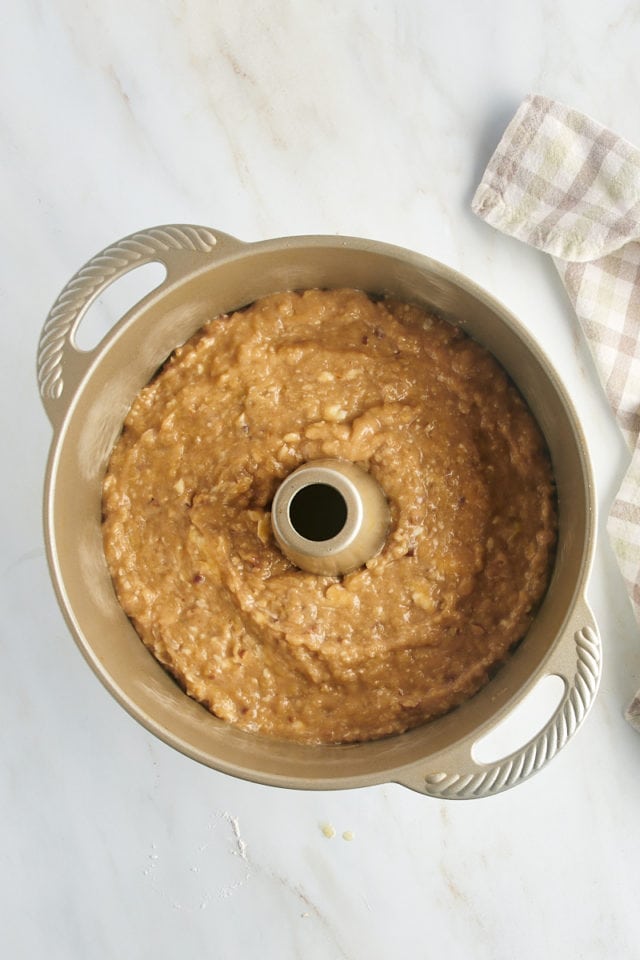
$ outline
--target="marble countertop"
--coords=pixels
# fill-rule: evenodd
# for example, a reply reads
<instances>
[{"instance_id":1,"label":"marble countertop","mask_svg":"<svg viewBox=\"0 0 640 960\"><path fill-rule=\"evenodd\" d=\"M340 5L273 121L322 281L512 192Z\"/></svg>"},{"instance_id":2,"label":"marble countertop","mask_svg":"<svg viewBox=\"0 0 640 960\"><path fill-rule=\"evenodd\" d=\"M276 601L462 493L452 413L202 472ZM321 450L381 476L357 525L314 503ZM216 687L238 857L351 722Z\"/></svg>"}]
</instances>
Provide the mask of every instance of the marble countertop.
<instances>
[{"instance_id":1,"label":"marble countertop","mask_svg":"<svg viewBox=\"0 0 640 960\"><path fill-rule=\"evenodd\" d=\"M566 101L640 146L640 14L637 3L585 0L473 3L469 0L298 0L26 1L6 7L0 37L0 204L3 236L0 287L5 343L2 358L2 621L0 927L5 957L78 959L269 956L283 960L377 960L401 956L536 960L540 957L631 960L640 956L640 914L638 910L640 738L623 720L623 709L640 683L640 635L603 529L607 508L625 469L627 456L554 268L545 256L496 233L470 213L470 199L503 128L526 93L537 92ZM343 234L383 240L427 254L469 275L515 312L553 359L585 425L595 468L602 519L589 597L603 636L604 674L596 704L575 739L534 778L491 799L458 802L433 800L395 784L338 792L296 792L243 782L199 765L161 743L127 715L100 685L76 649L56 604L47 569L41 530L41 494L51 431L35 382L35 350L44 318L63 284L89 257L119 237L158 223L204 223L249 241L299 233Z\"/></svg>"}]
</instances>

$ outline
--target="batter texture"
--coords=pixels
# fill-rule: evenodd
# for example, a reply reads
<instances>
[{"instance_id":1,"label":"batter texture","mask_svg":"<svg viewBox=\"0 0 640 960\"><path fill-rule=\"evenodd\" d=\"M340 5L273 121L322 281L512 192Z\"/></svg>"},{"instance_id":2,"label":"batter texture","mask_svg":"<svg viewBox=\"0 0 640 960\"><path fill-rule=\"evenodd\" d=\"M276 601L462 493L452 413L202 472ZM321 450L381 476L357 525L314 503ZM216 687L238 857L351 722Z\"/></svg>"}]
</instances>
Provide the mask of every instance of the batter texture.
<instances>
[{"instance_id":1,"label":"batter texture","mask_svg":"<svg viewBox=\"0 0 640 960\"><path fill-rule=\"evenodd\" d=\"M215 318L174 354L134 401L110 460L103 492L105 553L119 600L146 645L187 692L224 720L263 735L313 744L367 740L406 730L450 710L479 691L525 633L548 584L553 561L556 525L554 483L543 436L522 399L494 358L456 327L416 306L372 299L360 291L346 290L288 292L269 296L236 313ZM341 579L303 573L283 557L272 538L269 507L279 482L300 464L328 456L355 461L375 475L389 501L393 525L384 548L363 567Z\"/></svg>"}]
</instances>

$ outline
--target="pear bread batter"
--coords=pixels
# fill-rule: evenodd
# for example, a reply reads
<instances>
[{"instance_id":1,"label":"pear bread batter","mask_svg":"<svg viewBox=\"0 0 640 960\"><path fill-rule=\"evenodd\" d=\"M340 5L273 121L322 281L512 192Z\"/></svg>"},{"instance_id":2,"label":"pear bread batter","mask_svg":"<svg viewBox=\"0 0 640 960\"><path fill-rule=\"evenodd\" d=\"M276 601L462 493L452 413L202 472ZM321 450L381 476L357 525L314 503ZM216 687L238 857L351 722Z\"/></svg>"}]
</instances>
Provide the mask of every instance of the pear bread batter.
<instances>
[{"instance_id":1,"label":"pear bread batter","mask_svg":"<svg viewBox=\"0 0 640 960\"><path fill-rule=\"evenodd\" d=\"M545 440L523 400L494 357L455 326L417 306L373 298L358 290L310 290L270 295L237 312L213 319L175 353L134 400L111 458L103 488L103 532L106 557L120 603L147 647L190 695L223 720L258 734L311 744L363 741L405 731L451 710L477 692L522 639L547 588L553 563L556 533L555 488ZM270 529L270 503L281 480L302 463L328 457L354 461L374 475L389 501L392 527L383 549L361 568L341 578L314 575L295 568L277 548Z\"/></svg>"}]
</instances>

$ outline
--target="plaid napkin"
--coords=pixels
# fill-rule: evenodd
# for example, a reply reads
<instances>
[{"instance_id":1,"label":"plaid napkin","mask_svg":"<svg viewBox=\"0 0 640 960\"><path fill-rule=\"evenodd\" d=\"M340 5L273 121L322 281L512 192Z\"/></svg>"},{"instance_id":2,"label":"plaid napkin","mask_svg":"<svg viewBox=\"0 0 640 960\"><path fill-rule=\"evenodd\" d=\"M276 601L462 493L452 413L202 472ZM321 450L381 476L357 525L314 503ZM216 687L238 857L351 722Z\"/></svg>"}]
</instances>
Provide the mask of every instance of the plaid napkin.
<instances>
[{"instance_id":1,"label":"plaid napkin","mask_svg":"<svg viewBox=\"0 0 640 960\"><path fill-rule=\"evenodd\" d=\"M608 517L608 532L637 617L640 622L640 151L590 118L543 96L529 96L522 102L491 159L471 204L475 213L496 228L552 255L592 351L606 394L631 451L631 463ZM640 731L640 689L626 712L627 719Z\"/></svg>"}]
</instances>

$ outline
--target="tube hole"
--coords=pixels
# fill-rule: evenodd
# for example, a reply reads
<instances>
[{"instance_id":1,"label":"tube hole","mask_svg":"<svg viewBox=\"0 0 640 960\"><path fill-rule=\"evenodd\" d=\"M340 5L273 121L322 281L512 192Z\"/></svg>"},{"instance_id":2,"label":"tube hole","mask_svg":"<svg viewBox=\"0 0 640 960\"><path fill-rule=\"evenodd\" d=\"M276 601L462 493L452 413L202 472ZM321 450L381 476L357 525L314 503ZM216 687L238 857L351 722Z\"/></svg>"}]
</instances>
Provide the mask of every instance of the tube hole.
<instances>
[{"instance_id":1,"label":"tube hole","mask_svg":"<svg viewBox=\"0 0 640 960\"><path fill-rule=\"evenodd\" d=\"M289 519L294 530L305 539L318 542L333 539L343 528L347 519L347 505L341 493L332 485L321 483L312 483L301 488L293 497L289 506Z\"/></svg>"}]
</instances>

